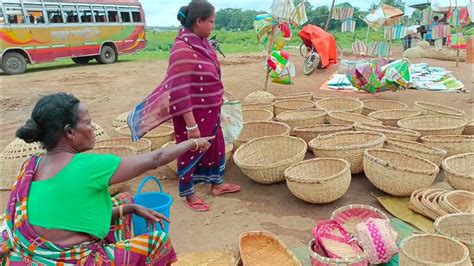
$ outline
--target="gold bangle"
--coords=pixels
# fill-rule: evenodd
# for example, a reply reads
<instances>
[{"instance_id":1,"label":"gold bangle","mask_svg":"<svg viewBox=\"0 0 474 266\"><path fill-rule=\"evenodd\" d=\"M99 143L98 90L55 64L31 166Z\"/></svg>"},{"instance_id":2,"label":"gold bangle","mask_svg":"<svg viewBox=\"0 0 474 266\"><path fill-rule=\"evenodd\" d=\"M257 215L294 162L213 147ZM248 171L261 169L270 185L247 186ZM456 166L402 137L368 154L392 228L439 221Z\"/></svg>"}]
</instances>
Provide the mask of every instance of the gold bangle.
<instances>
[{"instance_id":1,"label":"gold bangle","mask_svg":"<svg viewBox=\"0 0 474 266\"><path fill-rule=\"evenodd\" d=\"M195 139L190 139L193 140L196 145L196 147L190 150L193 151L197 151L199 147L199 144L197 140Z\"/></svg>"},{"instance_id":2,"label":"gold bangle","mask_svg":"<svg viewBox=\"0 0 474 266\"><path fill-rule=\"evenodd\" d=\"M119 219L122 219L123 217L123 205L120 205L119 208Z\"/></svg>"}]
</instances>

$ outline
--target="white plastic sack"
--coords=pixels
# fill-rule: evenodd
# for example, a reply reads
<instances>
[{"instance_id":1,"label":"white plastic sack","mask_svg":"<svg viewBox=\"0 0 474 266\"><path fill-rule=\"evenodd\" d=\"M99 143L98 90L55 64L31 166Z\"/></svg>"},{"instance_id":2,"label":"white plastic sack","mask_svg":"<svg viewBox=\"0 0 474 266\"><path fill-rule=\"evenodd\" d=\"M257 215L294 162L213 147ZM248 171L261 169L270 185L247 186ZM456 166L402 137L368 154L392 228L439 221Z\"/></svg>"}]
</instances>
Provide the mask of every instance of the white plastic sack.
<instances>
[{"instance_id":1,"label":"white plastic sack","mask_svg":"<svg viewBox=\"0 0 474 266\"><path fill-rule=\"evenodd\" d=\"M290 19L290 18L293 13L295 9L295 7L292 0L273 0L271 7L271 14L273 17L285 19Z\"/></svg>"},{"instance_id":2,"label":"white plastic sack","mask_svg":"<svg viewBox=\"0 0 474 266\"><path fill-rule=\"evenodd\" d=\"M373 13L370 13L365 17L364 21L372 28L376 30L383 26L386 20L382 7L378 7Z\"/></svg>"},{"instance_id":3,"label":"white plastic sack","mask_svg":"<svg viewBox=\"0 0 474 266\"><path fill-rule=\"evenodd\" d=\"M231 144L238 139L242 130L243 126L243 122L242 109L240 101L227 101L222 104L220 117L221 121L221 126L225 141L226 145Z\"/></svg>"}]
</instances>

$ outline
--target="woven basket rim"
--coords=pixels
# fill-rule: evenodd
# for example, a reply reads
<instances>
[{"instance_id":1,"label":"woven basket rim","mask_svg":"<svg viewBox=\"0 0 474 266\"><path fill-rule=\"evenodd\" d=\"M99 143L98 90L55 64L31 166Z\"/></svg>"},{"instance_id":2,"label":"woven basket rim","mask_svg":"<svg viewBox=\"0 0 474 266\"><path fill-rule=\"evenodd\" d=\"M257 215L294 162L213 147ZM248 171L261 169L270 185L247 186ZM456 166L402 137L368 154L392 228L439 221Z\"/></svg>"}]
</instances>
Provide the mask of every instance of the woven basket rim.
<instances>
[{"instance_id":1,"label":"woven basket rim","mask_svg":"<svg viewBox=\"0 0 474 266\"><path fill-rule=\"evenodd\" d=\"M340 213L347 210L356 209L366 209L374 212L378 214L385 220L390 221L389 217L382 211L372 206L364 204L349 204L340 207L336 209L331 213L330 218L333 219Z\"/></svg>"},{"instance_id":2,"label":"woven basket rim","mask_svg":"<svg viewBox=\"0 0 474 266\"><path fill-rule=\"evenodd\" d=\"M350 170L350 164L347 160L339 158L312 158L314 159L305 160L289 167L284 171L284 175L286 179L292 182L300 183L305 184L319 184L325 182L330 181L339 177L345 172ZM289 173L291 170L297 167L301 167L304 165L316 162L320 162L323 161L336 161L340 162L344 164L344 167L336 173L330 176L316 180L312 180L297 178L299 177L290 176Z\"/></svg>"},{"instance_id":3,"label":"woven basket rim","mask_svg":"<svg viewBox=\"0 0 474 266\"><path fill-rule=\"evenodd\" d=\"M272 115L273 118L273 113L267 110L263 109L244 109L241 111L245 112L243 111L248 112L264 112Z\"/></svg>"},{"instance_id":4,"label":"woven basket rim","mask_svg":"<svg viewBox=\"0 0 474 266\"><path fill-rule=\"evenodd\" d=\"M299 93L294 93L282 95L275 96L275 101L277 101L281 99L285 99L295 97L311 96L311 98L312 98L314 94L311 92L297 92Z\"/></svg>"},{"instance_id":5,"label":"woven basket rim","mask_svg":"<svg viewBox=\"0 0 474 266\"><path fill-rule=\"evenodd\" d=\"M353 125L347 124L319 124L321 125L316 125L309 127L297 127L293 128L293 131L299 131L312 132L329 131L341 129L342 130L346 130L353 129ZM331 128L335 128L331 130L325 130L323 129L328 129Z\"/></svg>"},{"instance_id":6,"label":"woven basket rim","mask_svg":"<svg viewBox=\"0 0 474 266\"><path fill-rule=\"evenodd\" d=\"M386 143L411 151L414 151L426 154L438 155L442 156L446 156L447 152L444 150L440 148L413 141L406 140L400 139L387 138ZM428 150L430 150L433 152L426 152L417 149L413 147L416 146L422 147ZM408 145L402 145L404 144L410 144Z\"/></svg>"},{"instance_id":7,"label":"woven basket rim","mask_svg":"<svg viewBox=\"0 0 474 266\"><path fill-rule=\"evenodd\" d=\"M301 109L295 110L285 111L277 115L276 118L279 121L285 121L302 120L306 120L308 119L319 118L324 116L328 113L324 110L318 109ZM295 119L284 117L296 113L308 113L310 114L306 117L302 119L301 118Z\"/></svg>"},{"instance_id":8,"label":"woven basket rim","mask_svg":"<svg viewBox=\"0 0 474 266\"><path fill-rule=\"evenodd\" d=\"M473 181L474 183L474 173L471 174L473 175L468 175L459 173L456 169L453 169L449 163L453 160L461 159L464 157L471 156L469 157L474 157L474 152L470 152L472 153L465 153L451 156L443 160L442 165L443 169L450 174L455 176L457 177L469 179Z\"/></svg>"},{"instance_id":9,"label":"woven basket rim","mask_svg":"<svg viewBox=\"0 0 474 266\"><path fill-rule=\"evenodd\" d=\"M364 119L366 119L369 121L373 121L373 122L381 125L384 124L380 120L366 116L362 115L363 114L352 113L344 111L329 111L328 114L329 117L336 119L348 121L353 123L357 123L352 121L340 116L340 115L344 115L348 117L356 117Z\"/></svg>"},{"instance_id":10,"label":"woven basket rim","mask_svg":"<svg viewBox=\"0 0 474 266\"><path fill-rule=\"evenodd\" d=\"M369 110L379 110L377 109L371 108L370 105L371 102L378 103L394 103L405 107L405 109L408 108L408 105L402 102L397 101L393 100L379 99L366 99L362 101L364 105L364 109L365 108ZM369 103L369 106L367 106L367 103ZM396 109L400 109L398 108L393 108ZM390 110L392 109L388 109L386 110Z\"/></svg>"},{"instance_id":11,"label":"woven basket rim","mask_svg":"<svg viewBox=\"0 0 474 266\"><path fill-rule=\"evenodd\" d=\"M418 116L405 118L398 121L397 124L400 127L416 130L440 130L453 129L457 129L461 127L463 127L467 124L467 120L461 117L452 116L438 115L428 115L426 116ZM433 119L435 118L439 118L453 120L458 120L458 122L463 121L463 123L458 125L447 126L441 127L421 127L417 126L415 127L408 125L406 125L407 121L416 120L422 120Z\"/></svg>"},{"instance_id":12,"label":"woven basket rim","mask_svg":"<svg viewBox=\"0 0 474 266\"><path fill-rule=\"evenodd\" d=\"M363 109L364 105L364 104L361 100L356 98L336 97L332 97L328 98L324 98L319 100L315 102L316 107L321 109L325 109L326 110L322 105L321 107L321 103L333 101L352 101L353 103L357 103L357 105L359 106L348 109L344 109L345 112L351 112Z\"/></svg>"},{"instance_id":13,"label":"woven basket rim","mask_svg":"<svg viewBox=\"0 0 474 266\"><path fill-rule=\"evenodd\" d=\"M426 136L421 137L422 141L438 143L458 143L463 142L467 140L471 140L474 141L474 135L428 135Z\"/></svg>"},{"instance_id":14,"label":"woven basket rim","mask_svg":"<svg viewBox=\"0 0 474 266\"><path fill-rule=\"evenodd\" d=\"M414 105L422 109L434 112L441 114L447 115L458 116L456 117L461 117L465 116L465 112L461 110L450 106L446 106L441 104L429 102L421 101L415 101ZM444 108L448 110L452 111L452 113L445 112L431 109L429 106L434 106ZM458 115L455 114L453 115L453 113L457 113Z\"/></svg>"},{"instance_id":15,"label":"woven basket rim","mask_svg":"<svg viewBox=\"0 0 474 266\"><path fill-rule=\"evenodd\" d=\"M363 124L357 122L353 124L355 129L360 128L363 130L367 131L371 131L371 130L380 132L385 133L393 133L397 134L402 135L417 137L417 138L421 137L421 133L410 129L393 127L389 126L381 125Z\"/></svg>"},{"instance_id":16,"label":"woven basket rim","mask_svg":"<svg viewBox=\"0 0 474 266\"><path fill-rule=\"evenodd\" d=\"M321 149L337 151L338 150L348 150L373 147L376 144L385 142L386 138L384 134L378 132L368 131L341 131L343 132L338 132L326 135L321 135L310 141L308 144L311 149ZM337 137L341 135L365 135L371 135L379 137L372 141L365 142L361 144L356 144L341 146L332 145L316 144L318 141L330 138Z\"/></svg>"},{"instance_id":17,"label":"woven basket rim","mask_svg":"<svg viewBox=\"0 0 474 266\"><path fill-rule=\"evenodd\" d=\"M131 150L132 152L129 156L133 155L136 153L136 149L132 146L128 145L117 145L113 146L97 146L92 149L85 152L92 153L96 153L94 152L98 149L102 149L119 150L127 149L125 150Z\"/></svg>"},{"instance_id":18,"label":"woven basket rim","mask_svg":"<svg viewBox=\"0 0 474 266\"><path fill-rule=\"evenodd\" d=\"M363 255L359 255L355 257L347 258L340 258L336 259L322 256L313 250L312 249L312 248L314 244L314 239L313 239L309 241L308 246L310 257L311 258L320 261L324 263L331 264L339 265L340 264L352 264L359 263L365 260L367 260L367 255L365 251L361 254L365 254Z\"/></svg>"},{"instance_id":19,"label":"woven basket rim","mask_svg":"<svg viewBox=\"0 0 474 266\"><path fill-rule=\"evenodd\" d=\"M376 148L374 149L369 149L364 152L364 157L373 162L374 163L381 165L388 168L395 169L393 170L417 174L427 174L431 175L439 172L439 168L437 165L430 161L421 157L405 152L400 151L381 148ZM376 157L370 153L377 152L393 153L404 156L407 156L415 160L421 161L428 165L432 166L433 170L429 171L430 170L423 170L397 166L392 163Z\"/></svg>"},{"instance_id":20,"label":"woven basket rim","mask_svg":"<svg viewBox=\"0 0 474 266\"><path fill-rule=\"evenodd\" d=\"M163 137L168 136L174 133L174 129L172 126L166 125L160 125L159 127L168 129L168 132L159 134L158 133L150 134L148 133L154 130L151 130L147 133L145 134L145 138L152 138ZM126 133L121 132L122 130L130 128L127 126L123 126L121 127L116 128L117 133L120 135L127 136L131 136L131 134L128 130Z\"/></svg>"},{"instance_id":21,"label":"woven basket rim","mask_svg":"<svg viewBox=\"0 0 474 266\"><path fill-rule=\"evenodd\" d=\"M369 117L376 119L382 119L386 120L391 119L401 119L403 118L394 117L396 118L390 117L391 118L381 116L377 117L377 115L388 113L398 113L396 112L403 113L410 113L412 114L408 117L412 117L421 115L421 112L416 110L410 109L390 109L386 110L378 110L370 113L368 116ZM409 118L407 117L402 117L405 118Z\"/></svg>"},{"instance_id":22,"label":"woven basket rim","mask_svg":"<svg viewBox=\"0 0 474 266\"><path fill-rule=\"evenodd\" d=\"M313 101L309 100L291 99L287 99L283 100L275 101L274 104L275 107L283 109L287 109L289 107L285 106L281 106L280 104L282 104L290 102L298 102L303 104L304 103L311 104L311 107L307 107L303 106L300 108L313 108L315 107L315 103Z\"/></svg>"},{"instance_id":23,"label":"woven basket rim","mask_svg":"<svg viewBox=\"0 0 474 266\"><path fill-rule=\"evenodd\" d=\"M118 137L113 137L106 139L97 140L95 144L105 142L120 140L125 140L131 142L133 141L129 138L124 136L120 136ZM148 143L151 144L151 141L148 139L144 138L140 138L137 142L139 141L143 141ZM126 145L124 146L128 146L130 145ZM108 144L107 146L109 146ZM121 146L120 144L119 146Z\"/></svg>"},{"instance_id":24,"label":"woven basket rim","mask_svg":"<svg viewBox=\"0 0 474 266\"><path fill-rule=\"evenodd\" d=\"M451 191L447 193L446 192L445 198L444 198L447 204L448 204L455 210L459 213L462 213L461 209L460 211L456 206L453 206L449 200L449 197L453 195L458 194L463 195L461 194L473 196L474 198L474 192L471 192L463 190L453 190L455 191Z\"/></svg>"},{"instance_id":25,"label":"woven basket rim","mask_svg":"<svg viewBox=\"0 0 474 266\"><path fill-rule=\"evenodd\" d=\"M261 120L263 121L251 121L243 123L243 128L245 128L245 126L258 126L264 124L274 125L278 125L285 129L285 131L280 134L289 134L290 130L291 132L291 127L285 123L276 121L267 121ZM242 137L242 133L237 140L243 142L247 142L249 141L248 137L247 139L240 138Z\"/></svg>"},{"instance_id":26,"label":"woven basket rim","mask_svg":"<svg viewBox=\"0 0 474 266\"><path fill-rule=\"evenodd\" d=\"M463 240L445 233L443 229L442 228L442 223L450 219L456 219L458 218L465 221L473 221L474 219L474 214L470 213L456 213L452 214L448 214L440 217L435 220L434 225L436 232L444 236L454 238L462 243L466 245L472 246L474 245L474 241Z\"/></svg>"}]
</instances>

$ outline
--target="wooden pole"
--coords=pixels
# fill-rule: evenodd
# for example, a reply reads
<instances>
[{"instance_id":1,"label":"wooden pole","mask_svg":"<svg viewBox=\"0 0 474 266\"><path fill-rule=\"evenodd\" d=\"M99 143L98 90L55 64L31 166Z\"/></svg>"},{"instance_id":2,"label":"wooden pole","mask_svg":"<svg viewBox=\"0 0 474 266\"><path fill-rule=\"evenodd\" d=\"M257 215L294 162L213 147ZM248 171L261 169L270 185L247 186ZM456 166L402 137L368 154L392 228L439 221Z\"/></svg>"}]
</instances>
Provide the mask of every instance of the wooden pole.
<instances>
[{"instance_id":1,"label":"wooden pole","mask_svg":"<svg viewBox=\"0 0 474 266\"><path fill-rule=\"evenodd\" d=\"M456 67L460 66L459 65L460 50L459 46L460 48L460 41L459 34L461 30L461 25L458 25L457 30L456 39L457 37L456 44L457 48L456 51L457 49L456 56Z\"/></svg>"},{"instance_id":2,"label":"wooden pole","mask_svg":"<svg viewBox=\"0 0 474 266\"><path fill-rule=\"evenodd\" d=\"M329 28L329 23L331 18L335 3L335 0L333 0L332 3L331 7L329 11L329 14L328 14L325 26L325 31L327 32Z\"/></svg>"},{"instance_id":3,"label":"wooden pole","mask_svg":"<svg viewBox=\"0 0 474 266\"><path fill-rule=\"evenodd\" d=\"M368 42L370 27L367 23L366 41L365 39L366 47L367 47L366 50L366 55L368 56L369 47Z\"/></svg>"},{"instance_id":4,"label":"wooden pole","mask_svg":"<svg viewBox=\"0 0 474 266\"><path fill-rule=\"evenodd\" d=\"M392 40L390 39L388 43L388 53L387 58L390 63L390 59L391 47Z\"/></svg>"}]
</instances>

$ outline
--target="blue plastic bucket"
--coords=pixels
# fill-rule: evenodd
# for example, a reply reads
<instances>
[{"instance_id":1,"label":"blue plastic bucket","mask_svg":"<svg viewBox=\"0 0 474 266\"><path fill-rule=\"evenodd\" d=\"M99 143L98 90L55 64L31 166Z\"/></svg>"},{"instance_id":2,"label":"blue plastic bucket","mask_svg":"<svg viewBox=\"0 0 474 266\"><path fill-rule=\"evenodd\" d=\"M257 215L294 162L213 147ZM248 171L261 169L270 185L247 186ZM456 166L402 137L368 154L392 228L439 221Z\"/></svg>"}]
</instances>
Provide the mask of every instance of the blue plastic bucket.
<instances>
[{"instance_id":1,"label":"blue plastic bucket","mask_svg":"<svg viewBox=\"0 0 474 266\"><path fill-rule=\"evenodd\" d=\"M164 193L161 185L159 181L156 177L150 176L146 176L140 184L134 198L135 203L158 212L162 214L169 219L170 217L170 209L172 202L172 197L168 194ZM149 232L154 229L151 228L147 231L145 219L141 217L134 214L132 217L132 221L135 235L145 234ZM149 192L141 193L143 186L150 180L154 181L158 186L160 190L159 192ZM165 221L163 221L165 228L162 228L159 222L155 224L158 231L161 228L167 234L169 229L169 224Z\"/></svg>"}]
</instances>

